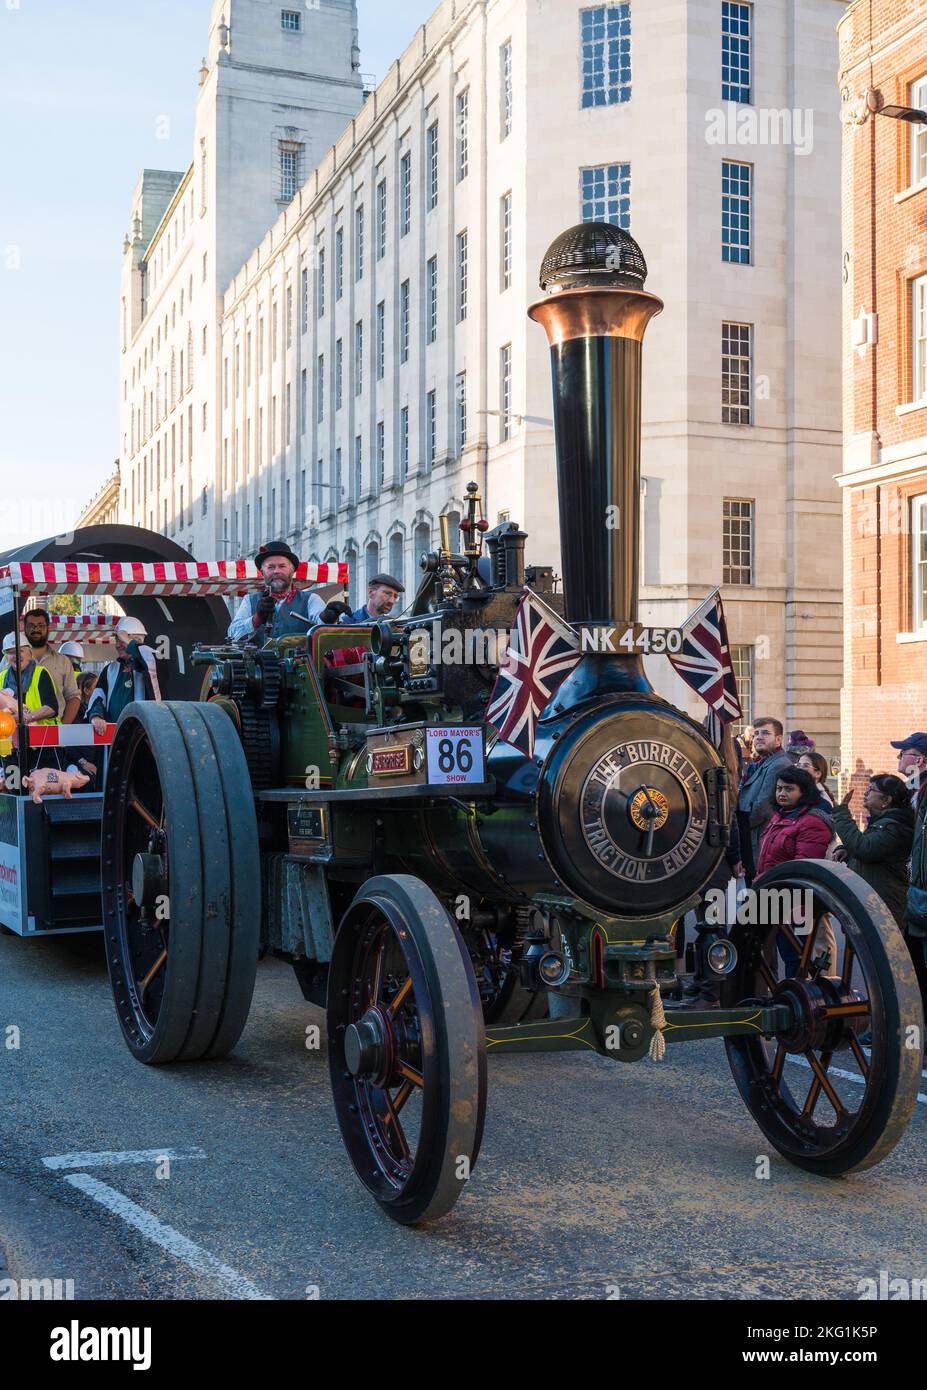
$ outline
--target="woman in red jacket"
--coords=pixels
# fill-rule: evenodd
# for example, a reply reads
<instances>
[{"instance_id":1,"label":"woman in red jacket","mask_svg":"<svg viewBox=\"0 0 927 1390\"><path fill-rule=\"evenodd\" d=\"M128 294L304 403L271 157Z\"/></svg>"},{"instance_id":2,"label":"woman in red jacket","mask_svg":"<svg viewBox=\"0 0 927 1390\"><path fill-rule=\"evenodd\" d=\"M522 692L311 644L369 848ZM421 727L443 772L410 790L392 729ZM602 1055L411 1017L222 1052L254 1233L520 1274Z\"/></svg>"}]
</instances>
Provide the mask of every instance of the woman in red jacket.
<instances>
[{"instance_id":1,"label":"woman in red jacket","mask_svg":"<svg viewBox=\"0 0 927 1390\"><path fill-rule=\"evenodd\" d=\"M779 864L801 858L824 858L834 835L832 820L822 805L819 792L810 774L798 767L781 770L777 778L773 803L774 811L761 837L757 869L758 875Z\"/></svg>"},{"instance_id":2,"label":"woman in red jacket","mask_svg":"<svg viewBox=\"0 0 927 1390\"><path fill-rule=\"evenodd\" d=\"M834 835L833 823L825 808L816 783L808 772L798 767L781 770L778 775L773 800L774 811L761 837L758 861L757 876L779 864L802 858L824 859ZM778 935L778 946L786 977L795 978L800 958L786 936L781 931ZM836 967L836 943L825 925L825 930L821 935L821 945L826 947L829 957L828 971L832 974Z\"/></svg>"}]
</instances>

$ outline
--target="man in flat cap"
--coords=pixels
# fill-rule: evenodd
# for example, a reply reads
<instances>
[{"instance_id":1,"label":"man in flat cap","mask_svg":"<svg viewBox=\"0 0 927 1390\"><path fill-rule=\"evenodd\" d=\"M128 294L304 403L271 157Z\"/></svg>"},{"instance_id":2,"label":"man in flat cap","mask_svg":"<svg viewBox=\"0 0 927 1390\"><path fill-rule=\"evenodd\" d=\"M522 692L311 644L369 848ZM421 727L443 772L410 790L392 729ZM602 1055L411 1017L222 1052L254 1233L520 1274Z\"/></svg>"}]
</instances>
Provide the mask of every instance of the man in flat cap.
<instances>
[{"instance_id":1,"label":"man in flat cap","mask_svg":"<svg viewBox=\"0 0 927 1390\"><path fill-rule=\"evenodd\" d=\"M348 621L355 624L363 624L376 622L388 617L404 590L404 586L395 578L387 574L381 573L372 577L368 584L366 603L356 610Z\"/></svg>"},{"instance_id":2,"label":"man in flat cap","mask_svg":"<svg viewBox=\"0 0 927 1390\"><path fill-rule=\"evenodd\" d=\"M317 623L324 606L319 596L308 589L296 589L292 581L300 560L283 540L262 545L254 559L264 581L264 588L245 596L228 629L228 640L239 643L254 643L260 646L268 641L294 634L303 635Z\"/></svg>"}]
</instances>

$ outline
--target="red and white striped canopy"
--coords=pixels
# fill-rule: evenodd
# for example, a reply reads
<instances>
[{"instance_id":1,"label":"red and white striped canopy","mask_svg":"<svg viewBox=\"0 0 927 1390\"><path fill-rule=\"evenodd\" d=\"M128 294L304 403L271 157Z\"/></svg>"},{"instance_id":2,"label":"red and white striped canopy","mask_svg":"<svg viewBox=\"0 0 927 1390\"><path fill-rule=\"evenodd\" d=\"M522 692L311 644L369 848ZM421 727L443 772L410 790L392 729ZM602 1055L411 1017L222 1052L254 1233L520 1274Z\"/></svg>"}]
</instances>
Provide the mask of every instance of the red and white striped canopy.
<instances>
[{"instance_id":1,"label":"red and white striped canopy","mask_svg":"<svg viewBox=\"0 0 927 1390\"><path fill-rule=\"evenodd\" d=\"M19 562L0 567L0 595L47 596L63 593L97 595L155 596L240 597L263 587L263 577L252 561L239 560L199 562ZM320 584L348 584L349 568L345 562L317 563L302 562L296 570L293 582L302 587Z\"/></svg>"},{"instance_id":2,"label":"red and white striped canopy","mask_svg":"<svg viewBox=\"0 0 927 1390\"><path fill-rule=\"evenodd\" d=\"M110 614L80 615L64 615L53 613L49 615L49 635L53 642L77 641L84 645L113 646L116 626L122 619L120 615Z\"/></svg>"}]
</instances>

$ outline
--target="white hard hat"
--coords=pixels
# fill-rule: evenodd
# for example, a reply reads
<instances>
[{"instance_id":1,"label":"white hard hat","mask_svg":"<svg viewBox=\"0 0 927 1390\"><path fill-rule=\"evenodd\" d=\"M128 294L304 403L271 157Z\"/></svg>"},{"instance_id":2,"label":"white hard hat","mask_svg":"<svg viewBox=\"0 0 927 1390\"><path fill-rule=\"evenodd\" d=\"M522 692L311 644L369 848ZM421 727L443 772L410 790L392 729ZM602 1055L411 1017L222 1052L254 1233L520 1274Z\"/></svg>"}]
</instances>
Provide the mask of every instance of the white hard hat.
<instances>
[{"instance_id":1,"label":"white hard hat","mask_svg":"<svg viewBox=\"0 0 927 1390\"><path fill-rule=\"evenodd\" d=\"M119 620L116 629L116 633L124 635L131 639L138 638L142 638L147 635L147 631L144 625L139 619L131 617L124 617Z\"/></svg>"},{"instance_id":2,"label":"white hard hat","mask_svg":"<svg viewBox=\"0 0 927 1390\"><path fill-rule=\"evenodd\" d=\"M16 645L16 640L17 634L11 631L3 637L2 648L3 652L13 651ZM31 648L31 644L25 634L21 632L19 635L19 643L20 647L26 646Z\"/></svg>"},{"instance_id":3,"label":"white hard hat","mask_svg":"<svg viewBox=\"0 0 927 1390\"><path fill-rule=\"evenodd\" d=\"M81 643L74 641L65 641L58 649L60 654L80 659L84 659L84 650Z\"/></svg>"}]
</instances>

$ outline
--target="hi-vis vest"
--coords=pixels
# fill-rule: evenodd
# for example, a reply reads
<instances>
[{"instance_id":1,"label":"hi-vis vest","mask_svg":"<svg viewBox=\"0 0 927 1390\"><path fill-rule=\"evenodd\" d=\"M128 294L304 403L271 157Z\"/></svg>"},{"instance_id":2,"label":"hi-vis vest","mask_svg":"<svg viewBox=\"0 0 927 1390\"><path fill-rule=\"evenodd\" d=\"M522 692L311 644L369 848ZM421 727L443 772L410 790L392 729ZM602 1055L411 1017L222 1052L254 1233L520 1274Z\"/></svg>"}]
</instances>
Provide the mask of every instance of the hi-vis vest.
<instances>
[{"instance_id":1,"label":"hi-vis vest","mask_svg":"<svg viewBox=\"0 0 927 1390\"><path fill-rule=\"evenodd\" d=\"M37 710L43 706L39 693L39 683L42 670L46 671L52 683L57 703L57 687L51 674L45 667L39 666L36 662L24 699L25 708ZM8 667L0 679L0 688L9 688L15 695L15 667ZM58 725L61 721L59 715L34 722L43 725Z\"/></svg>"}]
</instances>

